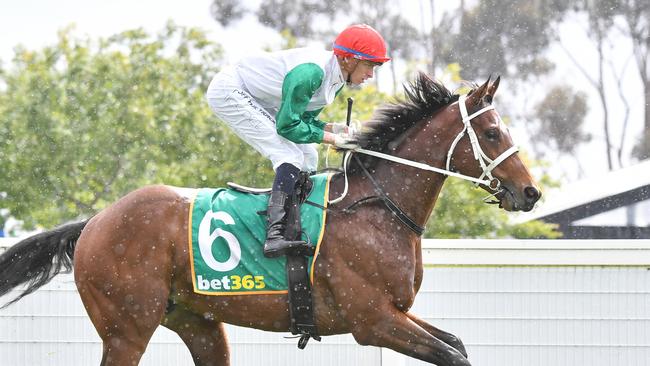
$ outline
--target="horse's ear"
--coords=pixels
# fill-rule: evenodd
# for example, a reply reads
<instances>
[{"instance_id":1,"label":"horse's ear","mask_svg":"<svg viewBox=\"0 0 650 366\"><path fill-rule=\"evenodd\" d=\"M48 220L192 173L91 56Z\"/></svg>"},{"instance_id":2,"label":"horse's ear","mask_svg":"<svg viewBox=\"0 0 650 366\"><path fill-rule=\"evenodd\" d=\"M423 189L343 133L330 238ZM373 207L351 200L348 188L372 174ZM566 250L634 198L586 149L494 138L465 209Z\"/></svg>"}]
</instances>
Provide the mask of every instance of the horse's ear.
<instances>
[{"instance_id":1,"label":"horse's ear","mask_svg":"<svg viewBox=\"0 0 650 366\"><path fill-rule=\"evenodd\" d=\"M494 82L489 86L487 91L486 96L488 96L488 95L492 98L495 94L498 88L500 81L500 76L498 76Z\"/></svg>"},{"instance_id":2,"label":"horse's ear","mask_svg":"<svg viewBox=\"0 0 650 366\"><path fill-rule=\"evenodd\" d=\"M473 91L467 98L467 105L478 105L486 94L488 90L488 88L490 81L490 76L487 81L482 85Z\"/></svg>"}]
</instances>

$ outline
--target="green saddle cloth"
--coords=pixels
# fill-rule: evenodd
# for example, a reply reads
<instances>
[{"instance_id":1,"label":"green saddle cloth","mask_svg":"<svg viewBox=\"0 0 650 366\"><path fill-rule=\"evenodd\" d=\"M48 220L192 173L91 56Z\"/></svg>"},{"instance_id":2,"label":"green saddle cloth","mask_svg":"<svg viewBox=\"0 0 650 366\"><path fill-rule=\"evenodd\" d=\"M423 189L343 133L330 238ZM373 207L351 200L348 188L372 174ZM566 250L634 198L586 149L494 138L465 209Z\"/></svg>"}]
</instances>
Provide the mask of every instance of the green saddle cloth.
<instances>
[{"instance_id":1,"label":"green saddle cloth","mask_svg":"<svg viewBox=\"0 0 650 366\"><path fill-rule=\"evenodd\" d=\"M189 228L192 278L195 292L208 295L233 295L274 294L287 292L286 257L270 259L263 256L263 246L266 236L266 217L257 213L266 210L269 195L244 193L230 189L199 188L190 210L190 223ZM302 240L308 239L316 248L316 254L308 262L310 277L313 281L313 264L318 254L325 226L326 212L321 208L305 203L301 207ZM307 201L327 207L330 173L311 176L313 187Z\"/></svg>"}]
</instances>

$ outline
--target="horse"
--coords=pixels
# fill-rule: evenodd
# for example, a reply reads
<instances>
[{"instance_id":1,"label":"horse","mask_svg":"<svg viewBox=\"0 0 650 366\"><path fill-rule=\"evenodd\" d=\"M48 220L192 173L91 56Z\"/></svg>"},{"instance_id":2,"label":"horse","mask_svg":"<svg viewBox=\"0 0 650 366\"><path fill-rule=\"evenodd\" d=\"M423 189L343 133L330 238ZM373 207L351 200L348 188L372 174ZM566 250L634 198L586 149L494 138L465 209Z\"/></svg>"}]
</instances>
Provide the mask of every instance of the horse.
<instances>
[{"instance_id":1,"label":"horse","mask_svg":"<svg viewBox=\"0 0 650 366\"><path fill-rule=\"evenodd\" d=\"M409 311L423 279L421 244L422 230L433 209L447 176L471 177L479 186L492 194L499 207L508 211L531 211L541 194L529 171L517 154L508 130L491 102L501 79L489 80L466 95L454 94L437 81L420 72L413 81L405 85L405 97L379 107L372 119L366 123L359 137L360 149L348 153L346 172L333 175L329 189L330 197L340 197L329 206L325 232L314 267L313 284L314 319L319 333L323 336L350 333L359 344L386 347L408 356L439 365L470 365L465 347L459 338L426 322ZM0 297L18 285L27 283L26 289L9 304L36 290L61 271L74 270L75 283L86 310L103 343L102 365L137 365L155 329L161 325L177 333L188 348L196 365L229 365L229 348L223 323L283 333L291 329L287 294L247 296L207 296L193 292L188 245L188 212L195 189L155 185L134 190L85 221L70 223L25 239L12 247L0 257Z\"/></svg>"}]
</instances>

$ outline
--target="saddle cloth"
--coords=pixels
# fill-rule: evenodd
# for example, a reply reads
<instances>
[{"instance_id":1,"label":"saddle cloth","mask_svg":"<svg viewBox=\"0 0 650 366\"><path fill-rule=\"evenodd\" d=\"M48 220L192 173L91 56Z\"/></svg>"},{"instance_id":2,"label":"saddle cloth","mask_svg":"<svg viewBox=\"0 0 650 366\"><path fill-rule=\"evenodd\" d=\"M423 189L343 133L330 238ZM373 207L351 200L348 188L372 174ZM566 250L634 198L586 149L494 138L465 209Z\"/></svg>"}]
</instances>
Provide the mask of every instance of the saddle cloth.
<instances>
[{"instance_id":1,"label":"saddle cloth","mask_svg":"<svg viewBox=\"0 0 650 366\"><path fill-rule=\"evenodd\" d=\"M207 295L243 295L287 293L286 264L286 257L271 259L264 257L262 249L266 236L266 216L257 213L266 210L269 196L265 194L251 194L229 189L202 188L198 190L190 209L189 237L191 268L194 292ZM316 252L308 263L309 275L313 282L313 264L317 256L324 231L326 216L326 211L307 202L327 207L330 173L311 176L313 187L306 201L301 207L302 239L316 246Z\"/></svg>"}]
</instances>

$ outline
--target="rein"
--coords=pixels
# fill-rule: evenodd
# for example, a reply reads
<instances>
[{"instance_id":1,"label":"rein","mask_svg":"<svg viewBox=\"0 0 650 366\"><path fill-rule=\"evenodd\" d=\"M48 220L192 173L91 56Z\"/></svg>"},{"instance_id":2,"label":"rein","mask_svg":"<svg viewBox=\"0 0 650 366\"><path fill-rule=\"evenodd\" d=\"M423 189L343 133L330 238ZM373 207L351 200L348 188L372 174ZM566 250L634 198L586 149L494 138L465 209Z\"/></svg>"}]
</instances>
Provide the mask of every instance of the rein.
<instances>
[{"instance_id":1,"label":"rein","mask_svg":"<svg viewBox=\"0 0 650 366\"><path fill-rule=\"evenodd\" d=\"M496 193L502 183L491 175L492 170L507 158L518 151L518 147L514 145L492 160L482 151L476 133L471 125L471 120L490 110L494 110L494 106L490 105L479 110L471 115L468 114L465 102L467 95L460 95L458 101L462 122L464 127L454 140L447 154L446 169L439 168L426 164L375 151L358 148L346 152L343 160L344 190L340 197L329 201L330 205L340 202L348 194L348 178L347 174L349 161L355 152L371 156L428 171L433 172L474 182L476 186L483 184ZM418 224L395 203L388 197L358 157L354 155L355 160L372 183L377 196L366 197L356 201L341 211L350 211L356 205L373 200L381 200L391 212L405 225L419 236L423 234L424 228ZM452 156L457 144L467 131L475 158L479 163L483 172L479 178L469 176L449 170Z\"/></svg>"}]
</instances>

